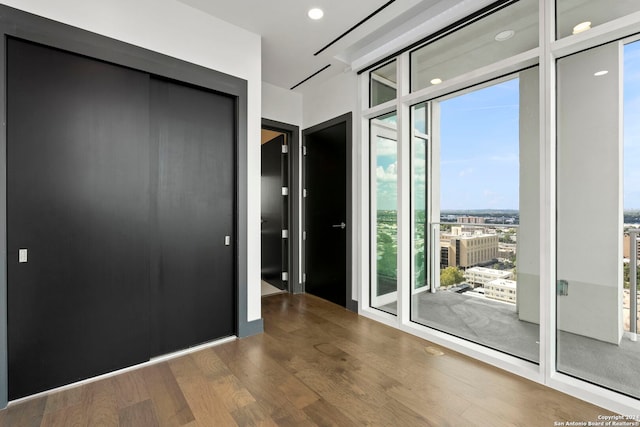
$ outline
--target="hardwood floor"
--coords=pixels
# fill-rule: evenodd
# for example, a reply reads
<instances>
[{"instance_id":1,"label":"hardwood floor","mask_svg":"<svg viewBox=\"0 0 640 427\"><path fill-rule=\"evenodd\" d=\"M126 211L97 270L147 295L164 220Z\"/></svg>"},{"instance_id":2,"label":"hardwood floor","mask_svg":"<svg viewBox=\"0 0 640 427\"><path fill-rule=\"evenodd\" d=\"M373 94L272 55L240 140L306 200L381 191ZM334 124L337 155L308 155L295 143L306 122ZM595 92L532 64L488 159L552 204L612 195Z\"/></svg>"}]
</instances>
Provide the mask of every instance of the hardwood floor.
<instances>
[{"instance_id":1,"label":"hardwood floor","mask_svg":"<svg viewBox=\"0 0 640 427\"><path fill-rule=\"evenodd\" d=\"M364 425L387 426L553 426L555 421L594 421L607 411L432 344L418 338L362 317L313 296L280 294L262 298L265 334L234 341L164 362L10 406L0 413L0 426L248 426L341 426Z\"/></svg>"}]
</instances>

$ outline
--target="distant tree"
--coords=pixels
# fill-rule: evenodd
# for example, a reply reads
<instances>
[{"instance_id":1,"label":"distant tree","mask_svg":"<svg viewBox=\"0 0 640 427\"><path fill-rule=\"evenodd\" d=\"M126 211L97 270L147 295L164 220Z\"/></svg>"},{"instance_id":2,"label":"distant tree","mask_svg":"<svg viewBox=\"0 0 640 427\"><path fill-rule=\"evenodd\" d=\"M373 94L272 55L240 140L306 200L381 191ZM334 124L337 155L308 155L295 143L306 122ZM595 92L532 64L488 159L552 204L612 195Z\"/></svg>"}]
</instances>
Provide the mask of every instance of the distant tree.
<instances>
[{"instance_id":1,"label":"distant tree","mask_svg":"<svg viewBox=\"0 0 640 427\"><path fill-rule=\"evenodd\" d=\"M454 285L460 283L464 282L464 276L462 271L458 268L453 266L449 266L441 271L440 282L441 286L446 286L446 287Z\"/></svg>"},{"instance_id":2,"label":"distant tree","mask_svg":"<svg viewBox=\"0 0 640 427\"><path fill-rule=\"evenodd\" d=\"M379 232L378 235L378 242L384 245L389 245L393 243L393 239L392 238L388 233L383 232Z\"/></svg>"},{"instance_id":3,"label":"distant tree","mask_svg":"<svg viewBox=\"0 0 640 427\"><path fill-rule=\"evenodd\" d=\"M377 271L378 275L395 278L397 277L397 251L393 244L392 238L386 234L379 235L379 246L378 251L379 259L377 265Z\"/></svg>"},{"instance_id":4,"label":"distant tree","mask_svg":"<svg viewBox=\"0 0 640 427\"><path fill-rule=\"evenodd\" d=\"M630 267L629 263L624 263L623 266L623 272L624 288L630 288ZM636 284L637 282L638 289L640 289L640 265L636 273L637 279Z\"/></svg>"},{"instance_id":5,"label":"distant tree","mask_svg":"<svg viewBox=\"0 0 640 427\"><path fill-rule=\"evenodd\" d=\"M499 242L504 243L514 243L513 236L515 236L515 232L512 230L508 230L499 236Z\"/></svg>"},{"instance_id":6,"label":"distant tree","mask_svg":"<svg viewBox=\"0 0 640 427\"><path fill-rule=\"evenodd\" d=\"M426 284L425 275L424 250L416 251L415 258L416 279L415 284L416 288L422 287Z\"/></svg>"}]
</instances>

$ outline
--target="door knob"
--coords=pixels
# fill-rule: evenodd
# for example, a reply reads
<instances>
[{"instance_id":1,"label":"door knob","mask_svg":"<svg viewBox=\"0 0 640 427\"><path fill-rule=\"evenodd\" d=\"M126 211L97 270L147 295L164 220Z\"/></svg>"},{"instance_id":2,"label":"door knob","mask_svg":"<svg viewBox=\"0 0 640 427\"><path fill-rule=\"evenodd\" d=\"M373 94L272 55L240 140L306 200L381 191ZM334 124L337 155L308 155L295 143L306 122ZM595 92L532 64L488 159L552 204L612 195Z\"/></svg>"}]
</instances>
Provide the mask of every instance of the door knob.
<instances>
[{"instance_id":1,"label":"door knob","mask_svg":"<svg viewBox=\"0 0 640 427\"><path fill-rule=\"evenodd\" d=\"M346 228L346 224L343 222L339 223L341 224L335 224L331 226L334 228L339 228L344 229Z\"/></svg>"}]
</instances>

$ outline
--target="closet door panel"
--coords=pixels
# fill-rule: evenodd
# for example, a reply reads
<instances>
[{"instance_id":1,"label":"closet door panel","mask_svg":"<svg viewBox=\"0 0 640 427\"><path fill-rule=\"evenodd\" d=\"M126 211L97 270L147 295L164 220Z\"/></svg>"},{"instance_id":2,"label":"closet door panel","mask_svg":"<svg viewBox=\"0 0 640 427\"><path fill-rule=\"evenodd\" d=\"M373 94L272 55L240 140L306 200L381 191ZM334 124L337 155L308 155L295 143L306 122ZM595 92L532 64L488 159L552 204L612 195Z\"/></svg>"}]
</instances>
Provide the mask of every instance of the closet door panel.
<instances>
[{"instance_id":1,"label":"closet door panel","mask_svg":"<svg viewBox=\"0 0 640 427\"><path fill-rule=\"evenodd\" d=\"M152 82L152 139L158 140L157 237L155 257L157 262L153 304L155 310L153 336L156 354L162 354L196 345L217 338L233 335L235 330L234 231L234 143L235 103L233 98L155 78Z\"/></svg>"},{"instance_id":2,"label":"closet door panel","mask_svg":"<svg viewBox=\"0 0 640 427\"><path fill-rule=\"evenodd\" d=\"M149 76L143 73L11 38L8 42L7 149L8 277L9 392L12 399L149 360L149 217L150 213Z\"/></svg>"}]
</instances>

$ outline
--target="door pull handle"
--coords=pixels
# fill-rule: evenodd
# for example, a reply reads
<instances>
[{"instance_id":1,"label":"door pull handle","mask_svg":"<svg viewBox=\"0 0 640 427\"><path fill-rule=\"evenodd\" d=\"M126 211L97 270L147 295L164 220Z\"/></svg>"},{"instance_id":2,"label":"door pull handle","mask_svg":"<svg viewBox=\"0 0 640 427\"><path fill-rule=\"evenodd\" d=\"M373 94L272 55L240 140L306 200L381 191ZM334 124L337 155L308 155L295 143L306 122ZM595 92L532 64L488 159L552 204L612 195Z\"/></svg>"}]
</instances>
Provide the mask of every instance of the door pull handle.
<instances>
[{"instance_id":1,"label":"door pull handle","mask_svg":"<svg viewBox=\"0 0 640 427\"><path fill-rule=\"evenodd\" d=\"M331 226L334 228L339 228L344 229L346 228L346 224L343 222L339 223L341 224L335 224Z\"/></svg>"}]
</instances>

